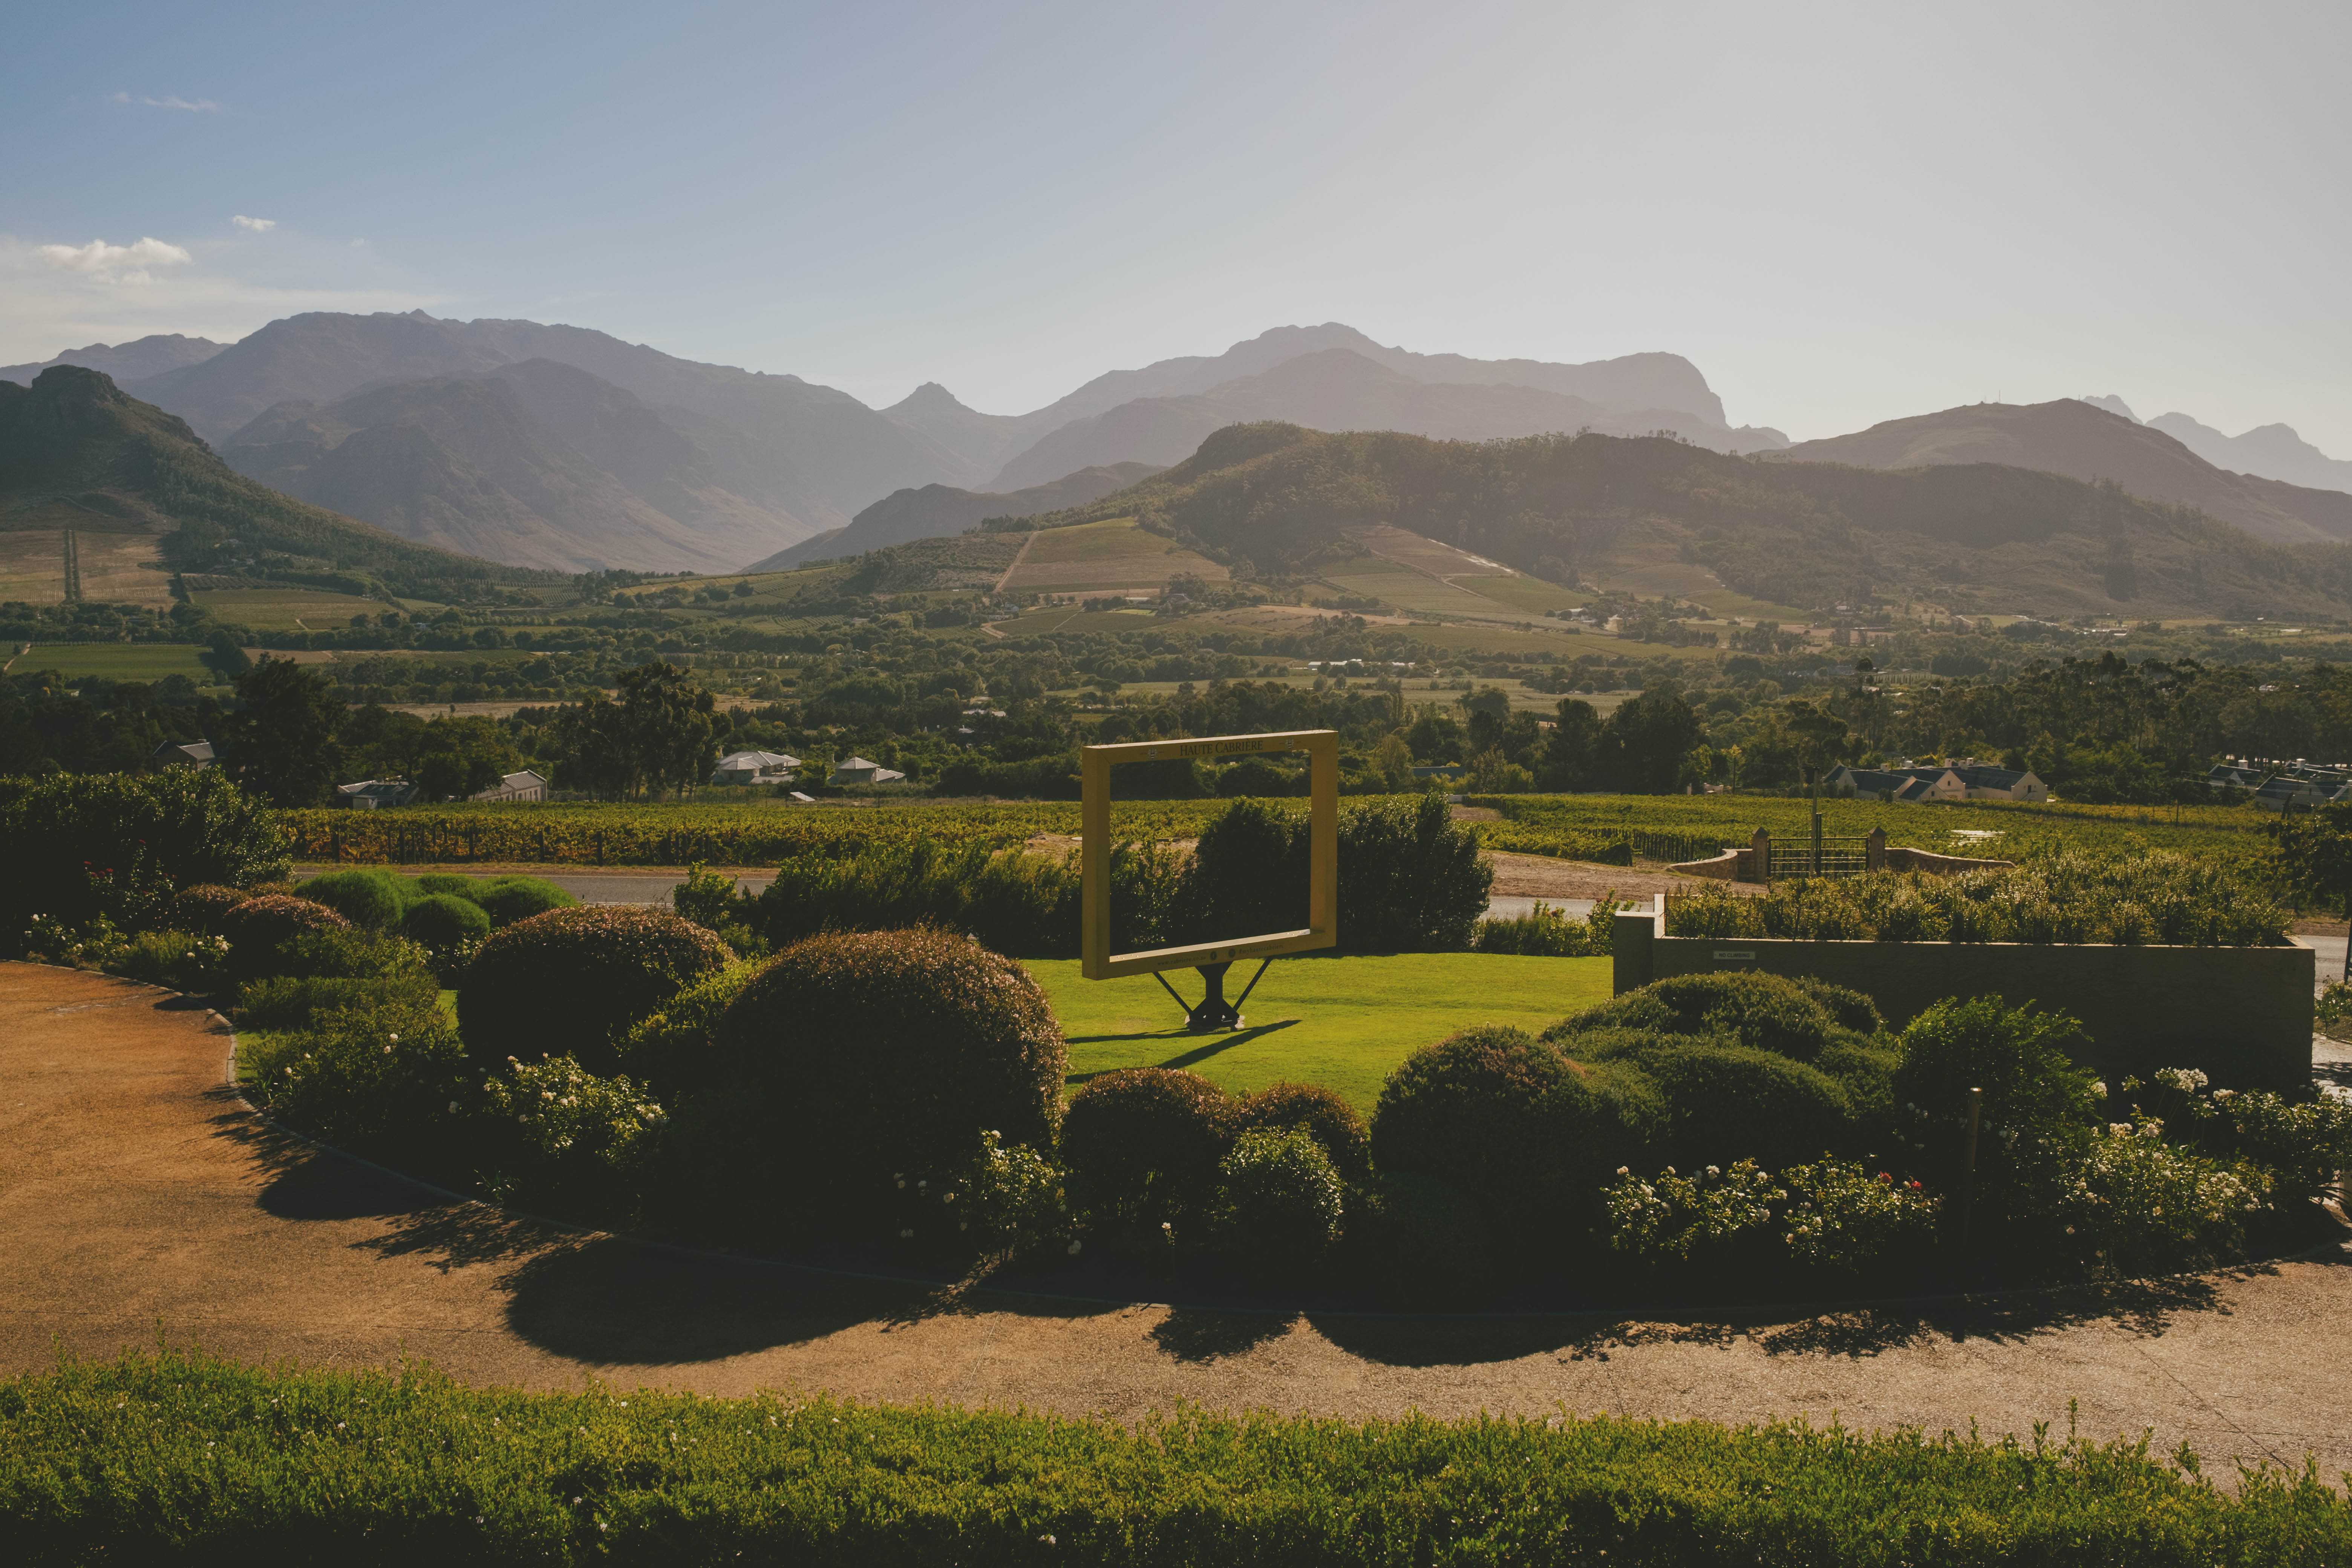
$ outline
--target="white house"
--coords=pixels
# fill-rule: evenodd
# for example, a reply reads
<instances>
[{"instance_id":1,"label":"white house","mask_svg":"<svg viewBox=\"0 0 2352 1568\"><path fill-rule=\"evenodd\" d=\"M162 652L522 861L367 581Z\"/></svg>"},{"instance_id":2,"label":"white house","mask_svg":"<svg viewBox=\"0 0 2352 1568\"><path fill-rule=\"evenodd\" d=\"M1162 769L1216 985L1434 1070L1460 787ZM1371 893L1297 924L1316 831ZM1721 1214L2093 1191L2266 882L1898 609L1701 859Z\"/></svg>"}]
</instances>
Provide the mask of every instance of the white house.
<instances>
[{"instance_id":1,"label":"white house","mask_svg":"<svg viewBox=\"0 0 2352 1568\"><path fill-rule=\"evenodd\" d=\"M505 774L499 784L468 797L471 801L497 803L521 802L544 802L548 796L549 781L531 770Z\"/></svg>"},{"instance_id":2,"label":"white house","mask_svg":"<svg viewBox=\"0 0 2352 1568\"><path fill-rule=\"evenodd\" d=\"M836 784L881 784L904 781L905 773L886 768L872 761L854 755L833 767L830 783Z\"/></svg>"},{"instance_id":3,"label":"white house","mask_svg":"<svg viewBox=\"0 0 2352 1568\"><path fill-rule=\"evenodd\" d=\"M714 784L741 784L785 783L793 780L801 760L786 754L755 751L740 751L721 757L709 782Z\"/></svg>"},{"instance_id":4,"label":"white house","mask_svg":"<svg viewBox=\"0 0 2352 1568\"><path fill-rule=\"evenodd\" d=\"M2032 773L1977 763L1973 758L1958 758L1944 765L1900 766L1885 769L1860 769L1841 765L1825 777L1824 787L1830 794L1907 802L1925 801L2000 800L2040 802L2048 800L2047 785Z\"/></svg>"},{"instance_id":5,"label":"white house","mask_svg":"<svg viewBox=\"0 0 2352 1568\"><path fill-rule=\"evenodd\" d=\"M417 787L403 778L364 780L336 786L336 805L349 808L366 809L404 805L414 800Z\"/></svg>"},{"instance_id":6,"label":"white house","mask_svg":"<svg viewBox=\"0 0 2352 1568\"><path fill-rule=\"evenodd\" d=\"M184 744L166 743L159 747L149 758L149 766L158 768L179 765L192 766L201 771L214 765L215 759L214 748L209 742L199 741Z\"/></svg>"}]
</instances>

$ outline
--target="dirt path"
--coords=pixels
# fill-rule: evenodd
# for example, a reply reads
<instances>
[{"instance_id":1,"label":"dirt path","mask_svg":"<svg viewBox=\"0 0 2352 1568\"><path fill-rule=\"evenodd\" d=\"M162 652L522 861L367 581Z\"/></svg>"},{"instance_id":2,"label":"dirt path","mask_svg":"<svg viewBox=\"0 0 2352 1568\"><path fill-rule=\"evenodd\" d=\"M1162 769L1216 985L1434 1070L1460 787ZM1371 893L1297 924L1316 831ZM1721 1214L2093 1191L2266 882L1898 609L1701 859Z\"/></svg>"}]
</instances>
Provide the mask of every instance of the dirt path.
<instances>
[{"instance_id":1,"label":"dirt path","mask_svg":"<svg viewBox=\"0 0 2352 1568\"><path fill-rule=\"evenodd\" d=\"M1037 531L1031 531L1024 539L1013 560L996 582L992 591L993 595L1000 596L1005 593L1008 585L1025 560L1037 536Z\"/></svg>"},{"instance_id":2,"label":"dirt path","mask_svg":"<svg viewBox=\"0 0 2352 1568\"><path fill-rule=\"evenodd\" d=\"M1676 1321L1246 1315L979 1294L958 1303L899 1284L861 1283L513 1222L274 1134L222 1086L229 1035L211 1014L146 988L72 971L0 964L0 1373L51 1365L56 1351L101 1356L167 1335L243 1359L373 1365L422 1355L469 1383L541 1387L576 1385L585 1377L722 1394L799 1384L867 1398L1133 1415L1179 1402L1356 1415L1607 1410L1743 1421L1805 1414L1821 1422L2027 1433L2042 1418L2063 1432L2071 1396L2087 1435L2152 1433L2160 1452L2188 1439L2212 1464L2315 1454L2330 1479L2352 1463L2352 1352L2340 1328L2352 1300L2352 1251L2234 1277L2147 1288L2102 1301L2043 1298L1824 1318Z\"/></svg>"}]
</instances>

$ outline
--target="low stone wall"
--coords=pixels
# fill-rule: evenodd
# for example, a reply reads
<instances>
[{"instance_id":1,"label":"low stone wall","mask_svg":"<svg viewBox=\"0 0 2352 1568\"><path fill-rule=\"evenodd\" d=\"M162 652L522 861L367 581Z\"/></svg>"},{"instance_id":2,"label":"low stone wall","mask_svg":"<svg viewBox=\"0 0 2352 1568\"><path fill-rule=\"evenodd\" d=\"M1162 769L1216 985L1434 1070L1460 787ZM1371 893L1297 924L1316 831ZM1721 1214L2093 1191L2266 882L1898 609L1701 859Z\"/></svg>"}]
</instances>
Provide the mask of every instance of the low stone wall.
<instances>
[{"instance_id":1,"label":"low stone wall","mask_svg":"<svg viewBox=\"0 0 2352 1568\"><path fill-rule=\"evenodd\" d=\"M1846 942L1665 937L1661 913L1618 913L1613 925L1614 992L1620 994L1675 974L1747 970L1822 979L1870 994L1892 1026L1900 1026L1944 997L1999 996L2013 1006L2030 1002L2080 1018L2094 1043L2087 1063L2110 1082L2167 1066L2201 1068L2220 1085L2303 1092L2310 1086L2315 955L2302 946L2238 949L2101 945Z\"/></svg>"},{"instance_id":2,"label":"low stone wall","mask_svg":"<svg viewBox=\"0 0 2352 1568\"><path fill-rule=\"evenodd\" d=\"M1752 851L1732 847L1709 859L1668 865L1668 872L1685 876L1734 881L1754 881Z\"/></svg>"}]
</instances>

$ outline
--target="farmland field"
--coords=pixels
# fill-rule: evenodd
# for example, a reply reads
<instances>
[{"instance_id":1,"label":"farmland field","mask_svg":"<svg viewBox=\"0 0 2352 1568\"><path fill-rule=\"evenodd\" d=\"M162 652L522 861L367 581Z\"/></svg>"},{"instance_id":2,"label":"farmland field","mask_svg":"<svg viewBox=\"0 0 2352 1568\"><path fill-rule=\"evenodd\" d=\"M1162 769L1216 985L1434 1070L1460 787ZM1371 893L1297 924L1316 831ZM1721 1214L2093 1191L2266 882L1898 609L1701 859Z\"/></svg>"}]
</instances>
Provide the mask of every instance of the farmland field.
<instances>
[{"instance_id":1,"label":"farmland field","mask_svg":"<svg viewBox=\"0 0 2352 1568\"><path fill-rule=\"evenodd\" d=\"M1075 593L1099 590L1159 588L1173 575L1185 573L1213 581L1226 581L1229 570L1160 535L1140 529L1132 520L1123 519L1037 531L1006 584L1008 591Z\"/></svg>"},{"instance_id":2,"label":"farmland field","mask_svg":"<svg viewBox=\"0 0 2352 1568\"><path fill-rule=\"evenodd\" d=\"M21 674L51 669L67 678L99 677L112 680L154 681L173 674L184 675L203 686L217 679L199 660L200 648L187 644L96 643L37 646L13 662L11 673Z\"/></svg>"},{"instance_id":3,"label":"farmland field","mask_svg":"<svg viewBox=\"0 0 2352 1568\"><path fill-rule=\"evenodd\" d=\"M197 605L221 622L263 630L329 629L344 627L355 615L374 615L386 607L374 600L319 590L298 588L239 588L202 592L195 595Z\"/></svg>"},{"instance_id":4,"label":"farmland field","mask_svg":"<svg viewBox=\"0 0 2352 1568\"><path fill-rule=\"evenodd\" d=\"M1025 962L1045 990L1069 1044L1071 1087L1114 1068L1148 1066L1188 1068L1238 1094L1286 1080L1323 1084L1368 1114L1383 1080L1411 1052L1476 1024L1503 1024L1534 1031L1610 996L1611 961L1468 953L1420 953L1386 956L1304 957L1275 961L1244 1005L1245 1028L1231 1034L1191 1035L1174 1002L1149 974L1093 983L1081 978L1077 960ZM1168 975L1188 1000L1198 1000L1202 988L1197 973L1182 969ZM1228 975L1226 995L1236 996L1258 966L1237 963Z\"/></svg>"},{"instance_id":5,"label":"farmland field","mask_svg":"<svg viewBox=\"0 0 2352 1568\"><path fill-rule=\"evenodd\" d=\"M1890 844L1948 854L2016 859L2064 847L2100 852L2174 850L2246 866L2262 859L2270 841L2261 830L2271 819L2249 807L2207 806L2162 807L1973 803L1922 805L1824 800L1824 834L1858 837L1883 826ZM1481 796L1474 804L1498 810L1504 821L1484 825L1482 836L1492 848L1588 859L1603 845L1628 843L1638 858L1666 860L1695 858L1745 843L1758 827L1778 835L1800 836L1809 832L1810 806L1804 799L1727 794L1705 796L1639 796L1595 795ZM1985 838L1956 839L1955 832L1994 835Z\"/></svg>"}]
</instances>

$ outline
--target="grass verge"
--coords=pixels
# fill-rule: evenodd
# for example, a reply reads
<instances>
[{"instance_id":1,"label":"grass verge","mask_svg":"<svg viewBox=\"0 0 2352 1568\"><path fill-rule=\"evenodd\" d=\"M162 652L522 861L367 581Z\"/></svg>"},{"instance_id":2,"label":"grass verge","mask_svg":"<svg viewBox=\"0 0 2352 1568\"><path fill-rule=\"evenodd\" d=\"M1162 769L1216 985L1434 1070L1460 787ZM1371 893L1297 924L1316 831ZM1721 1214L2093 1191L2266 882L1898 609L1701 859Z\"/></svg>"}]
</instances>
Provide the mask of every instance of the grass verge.
<instances>
[{"instance_id":1,"label":"grass verge","mask_svg":"<svg viewBox=\"0 0 2352 1568\"><path fill-rule=\"evenodd\" d=\"M0 1530L16 1563L777 1563L1402 1564L1531 1563L1802 1565L1986 1563L2319 1565L2352 1554L2352 1508L2312 1472L2249 1471L2232 1493L2140 1444L2002 1440L1604 1417L1370 1423L1183 1413L1135 1428L1024 1415L847 1405L819 1397L467 1390L422 1365L390 1373L263 1371L184 1352L66 1366L0 1384Z\"/></svg>"},{"instance_id":2,"label":"grass verge","mask_svg":"<svg viewBox=\"0 0 2352 1568\"><path fill-rule=\"evenodd\" d=\"M1186 1068L1238 1094L1286 1080L1324 1084L1368 1113L1384 1079L1412 1051L1480 1023L1507 1024L1534 1031L1610 996L1612 961L1471 953L1415 954L1277 959L1246 1001L1244 1029L1229 1035L1191 1035L1176 1005L1149 974L1095 983L1082 979L1077 960L1024 962L1045 988L1069 1044L1071 1089L1095 1074L1129 1066ZM1202 981L1192 970L1168 975L1189 1003L1201 999ZM1237 996L1257 967L1254 963L1234 964L1225 994Z\"/></svg>"}]
</instances>

